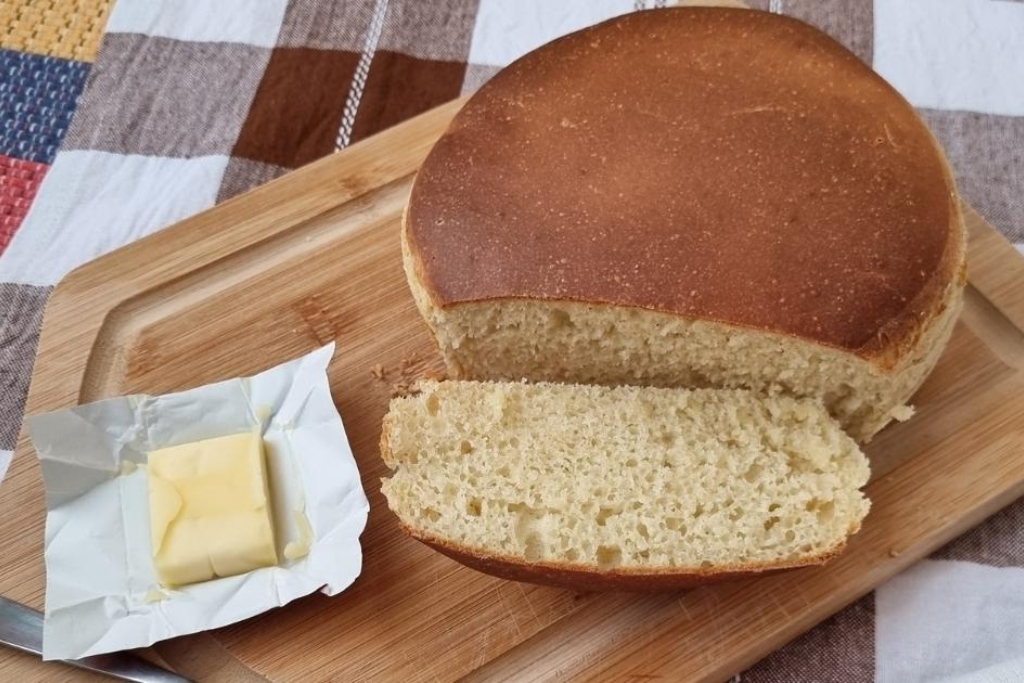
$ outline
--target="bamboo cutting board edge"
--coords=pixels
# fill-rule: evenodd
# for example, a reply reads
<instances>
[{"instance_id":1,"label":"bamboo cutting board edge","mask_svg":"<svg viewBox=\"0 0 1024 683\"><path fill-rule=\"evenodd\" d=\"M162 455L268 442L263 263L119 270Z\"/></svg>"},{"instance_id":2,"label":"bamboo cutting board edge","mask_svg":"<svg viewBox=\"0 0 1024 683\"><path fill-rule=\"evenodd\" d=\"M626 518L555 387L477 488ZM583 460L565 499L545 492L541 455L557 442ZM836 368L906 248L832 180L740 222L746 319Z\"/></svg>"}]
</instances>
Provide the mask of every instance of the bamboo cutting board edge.
<instances>
[{"instance_id":1,"label":"bamboo cutting board edge","mask_svg":"<svg viewBox=\"0 0 1024 683\"><path fill-rule=\"evenodd\" d=\"M625 678L658 672L700 680L717 680L741 669L1024 493L1023 438L1011 421L1024 415L1024 259L970 210L970 283L962 326L981 342L954 343L954 349L987 353L987 419L976 427L965 425L960 438L982 446L969 462L1005 465L998 487L985 479L957 504L957 518L913 517L926 533L867 571L855 562L884 529L871 516L847 555L822 570L803 570L728 586L701 589L678 596L600 596L566 608L554 598L545 604L564 612L480 666L470 679L512 679L524 675L544 679L602 676ZM413 172L460 103L454 102L150 237L76 270L55 290L45 316L39 358L29 394L29 413L99 398L131 380L133 358L151 346L146 332L166 319L169 310L203 309L207 301L262 277L263 266L289 268L288 254L305 249L311 259L351 230L355 238L344 243L358 245L385 233ZM881 435L872 497L915 499L902 490L911 475L928 482L935 465L924 458L950 457L943 440L925 432L941 433L940 420L926 416ZM274 675L274 658L260 658L251 672L253 629L242 628L169 642L159 650L188 674L209 674L217 680L251 680L253 676ZM15 538L22 548L13 559L0 560L0 592L41 606L41 525L21 525L16 534L2 535L14 526L0 517L0 538ZM0 491L0 512L18 508L22 501L38 515L38 475L31 450L23 434L9 480L16 490ZM799 601L760 604L757 597L771 586L816 598L801 611ZM751 638L742 614L756 604L763 622L774 604L776 625ZM693 644L714 645L715 659L680 658L678 640L684 632ZM913 435L921 449L915 458L901 459L896 443ZM333 332L313 311L308 322L314 337ZM853 585L836 585L829 575L857 570ZM966 476L967 458L949 462L951 476ZM525 610L540 592L523 590L525 603L509 611ZM933 398L951 412L956 402L940 393ZM346 656L338 651L321 659L321 668ZM484 583L462 571L456 576L475 587ZM966 378L951 378L949 387L966 387ZM817 586L823 593L809 592L795 583ZM738 626L721 631L733 614ZM957 489L946 487L944 495L955 496ZM0 673L8 656L0 652Z\"/></svg>"}]
</instances>

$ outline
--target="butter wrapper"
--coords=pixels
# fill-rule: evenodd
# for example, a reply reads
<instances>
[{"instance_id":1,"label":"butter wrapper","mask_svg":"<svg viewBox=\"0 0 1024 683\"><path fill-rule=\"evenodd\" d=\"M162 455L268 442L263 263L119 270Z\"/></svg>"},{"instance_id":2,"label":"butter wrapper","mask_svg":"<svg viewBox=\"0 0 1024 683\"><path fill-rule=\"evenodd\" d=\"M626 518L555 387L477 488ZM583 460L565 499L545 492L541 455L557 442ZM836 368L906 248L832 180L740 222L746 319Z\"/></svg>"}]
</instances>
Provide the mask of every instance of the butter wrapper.
<instances>
[{"instance_id":1,"label":"butter wrapper","mask_svg":"<svg viewBox=\"0 0 1024 683\"><path fill-rule=\"evenodd\" d=\"M162 396L136 395L115 398L29 418L28 425L45 480L47 507L45 554L47 577L43 659L70 659L148 645L164 639L232 624L318 590L333 596L352 584L361 571L362 559L359 537L365 526L369 507L342 422L332 399L326 369L335 349L333 344L252 377L234 379ZM152 564L146 467L148 453L160 448L254 430L263 433L280 565L172 589L160 587Z\"/></svg>"}]
</instances>

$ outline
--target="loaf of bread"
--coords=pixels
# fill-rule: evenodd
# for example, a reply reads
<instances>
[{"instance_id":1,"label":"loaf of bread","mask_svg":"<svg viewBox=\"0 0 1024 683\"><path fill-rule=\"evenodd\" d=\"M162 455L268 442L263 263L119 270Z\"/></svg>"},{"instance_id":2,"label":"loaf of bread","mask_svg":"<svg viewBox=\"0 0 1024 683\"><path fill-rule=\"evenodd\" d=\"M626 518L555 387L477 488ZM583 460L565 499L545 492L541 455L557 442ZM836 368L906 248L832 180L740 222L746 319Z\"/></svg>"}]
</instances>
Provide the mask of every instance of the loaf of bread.
<instances>
[{"instance_id":1,"label":"loaf of bread","mask_svg":"<svg viewBox=\"0 0 1024 683\"><path fill-rule=\"evenodd\" d=\"M470 99L430 153L414 181L402 232L405 267L414 298L435 337L451 377L693 387L744 387L770 394L818 397L856 440L866 441L894 417L908 413L907 402L931 370L951 333L961 304L964 279L965 232L952 177L942 151L914 110L894 89L833 39L798 20L762 12L720 8L678 8L629 14L556 40L523 57L498 74Z\"/></svg>"},{"instance_id":2,"label":"loaf of bread","mask_svg":"<svg viewBox=\"0 0 1024 683\"><path fill-rule=\"evenodd\" d=\"M425 382L416 394L393 400L383 424L382 455L395 474L383 482L383 492L406 533L471 567L502 577L587 590L667 590L777 569L822 563L840 552L868 511L869 502L860 491L870 474L865 456L816 400L765 396L738 389L677 389L459 381Z\"/></svg>"}]
</instances>

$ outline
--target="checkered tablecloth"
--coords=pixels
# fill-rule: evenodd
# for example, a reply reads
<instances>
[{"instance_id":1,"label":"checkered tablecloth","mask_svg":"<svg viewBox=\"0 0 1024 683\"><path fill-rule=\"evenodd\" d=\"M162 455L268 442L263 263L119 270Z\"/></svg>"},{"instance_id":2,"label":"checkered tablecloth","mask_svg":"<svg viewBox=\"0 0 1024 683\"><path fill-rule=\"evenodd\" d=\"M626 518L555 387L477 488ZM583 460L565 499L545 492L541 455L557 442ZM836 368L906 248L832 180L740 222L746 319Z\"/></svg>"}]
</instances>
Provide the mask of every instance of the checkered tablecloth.
<instances>
[{"instance_id":1,"label":"checkered tablecloth","mask_svg":"<svg viewBox=\"0 0 1024 683\"><path fill-rule=\"evenodd\" d=\"M44 305L52 286L73 267L478 87L507 62L547 40L611 16L665 4L658 0L47 0L0 0L0 479L10 459L19 428ZM1012 0L771 0L747 4L801 18L828 31L899 88L920 111L947 148L964 197L1024 252L1024 3ZM1024 681L1024 502L1019 502L739 676L744 681L868 681Z\"/></svg>"}]
</instances>

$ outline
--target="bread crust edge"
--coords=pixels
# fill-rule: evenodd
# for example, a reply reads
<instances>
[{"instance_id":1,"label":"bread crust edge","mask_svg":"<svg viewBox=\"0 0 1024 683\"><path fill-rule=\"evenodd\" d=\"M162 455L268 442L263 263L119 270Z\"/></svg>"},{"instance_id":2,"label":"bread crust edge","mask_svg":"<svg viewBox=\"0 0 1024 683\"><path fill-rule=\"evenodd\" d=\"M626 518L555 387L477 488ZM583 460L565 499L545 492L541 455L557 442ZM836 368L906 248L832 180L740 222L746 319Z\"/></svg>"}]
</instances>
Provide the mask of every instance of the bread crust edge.
<instances>
[{"instance_id":1,"label":"bread crust edge","mask_svg":"<svg viewBox=\"0 0 1024 683\"><path fill-rule=\"evenodd\" d=\"M846 546L846 541L821 554L780 562L755 562L699 568L616 568L604 569L566 562L531 562L520 558L487 553L413 528L400 519L399 525L403 533L467 567L498 578L587 592L665 592L698 587L718 583L759 577L799 568L823 565L841 554Z\"/></svg>"}]
</instances>

